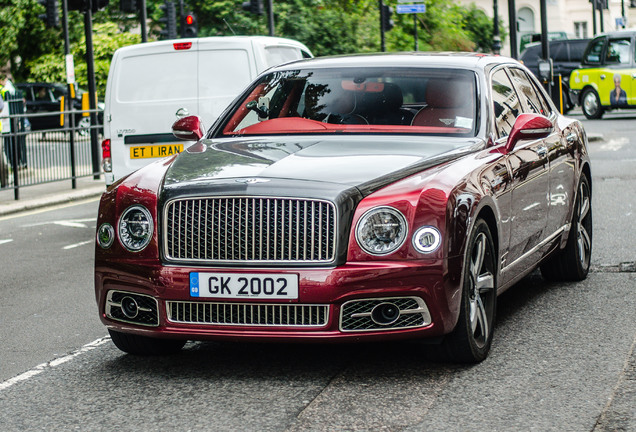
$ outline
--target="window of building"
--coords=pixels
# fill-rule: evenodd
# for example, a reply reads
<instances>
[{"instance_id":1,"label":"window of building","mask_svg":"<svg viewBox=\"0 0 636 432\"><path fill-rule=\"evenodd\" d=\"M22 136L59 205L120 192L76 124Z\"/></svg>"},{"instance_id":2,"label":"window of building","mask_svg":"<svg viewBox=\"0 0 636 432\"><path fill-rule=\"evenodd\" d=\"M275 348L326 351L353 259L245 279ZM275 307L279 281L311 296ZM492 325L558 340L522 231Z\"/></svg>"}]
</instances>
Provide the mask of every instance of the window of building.
<instances>
[{"instance_id":1,"label":"window of building","mask_svg":"<svg viewBox=\"0 0 636 432\"><path fill-rule=\"evenodd\" d=\"M587 22L574 22L574 31L576 38L587 38L588 36L587 26Z\"/></svg>"}]
</instances>

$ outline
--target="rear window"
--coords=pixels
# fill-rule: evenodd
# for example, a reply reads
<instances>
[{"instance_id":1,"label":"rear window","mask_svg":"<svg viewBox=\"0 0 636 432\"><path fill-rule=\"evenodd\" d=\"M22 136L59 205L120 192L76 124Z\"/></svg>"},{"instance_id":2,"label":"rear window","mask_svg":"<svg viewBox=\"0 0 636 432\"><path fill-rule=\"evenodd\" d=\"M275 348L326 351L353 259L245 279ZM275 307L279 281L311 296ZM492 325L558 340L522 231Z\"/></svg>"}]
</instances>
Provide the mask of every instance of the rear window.
<instances>
[{"instance_id":1,"label":"rear window","mask_svg":"<svg viewBox=\"0 0 636 432\"><path fill-rule=\"evenodd\" d=\"M200 51L199 56L199 94L201 98L224 97L234 97L244 89L252 79L250 72L250 64L247 51L235 49L236 50L216 50Z\"/></svg>"},{"instance_id":2,"label":"rear window","mask_svg":"<svg viewBox=\"0 0 636 432\"><path fill-rule=\"evenodd\" d=\"M266 61L268 66L270 67L286 63L290 61L299 60L303 58L303 54L299 49L291 47L277 46L269 46L265 48Z\"/></svg>"},{"instance_id":3,"label":"rear window","mask_svg":"<svg viewBox=\"0 0 636 432\"><path fill-rule=\"evenodd\" d=\"M119 70L119 75L116 80L116 97L119 102L139 102L168 101L178 99L197 98L197 84L195 76L197 55L196 51L180 51L178 52L136 56L122 58Z\"/></svg>"}]
</instances>

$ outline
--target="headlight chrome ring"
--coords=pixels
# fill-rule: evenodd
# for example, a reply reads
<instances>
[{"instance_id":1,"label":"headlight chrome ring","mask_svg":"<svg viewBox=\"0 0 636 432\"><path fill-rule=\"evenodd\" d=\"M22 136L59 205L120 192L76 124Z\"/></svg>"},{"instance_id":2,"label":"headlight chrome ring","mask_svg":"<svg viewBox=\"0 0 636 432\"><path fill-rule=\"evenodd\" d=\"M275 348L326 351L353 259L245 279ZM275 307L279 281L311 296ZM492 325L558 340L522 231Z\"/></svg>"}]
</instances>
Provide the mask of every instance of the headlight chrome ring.
<instances>
[{"instance_id":1,"label":"headlight chrome ring","mask_svg":"<svg viewBox=\"0 0 636 432\"><path fill-rule=\"evenodd\" d=\"M134 205L129 207L124 211L119 219L118 230L119 240L123 247L132 252L138 252L144 249L149 243L152 237L153 231L153 219L148 209L141 205Z\"/></svg>"},{"instance_id":2,"label":"headlight chrome ring","mask_svg":"<svg viewBox=\"0 0 636 432\"><path fill-rule=\"evenodd\" d=\"M369 210L361 217L356 226L355 235L358 245L367 253L377 256L383 256L393 253L403 245L408 235L408 225L406 219L402 213L391 207L383 206L374 208Z\"/></svg>"}]
</instances>

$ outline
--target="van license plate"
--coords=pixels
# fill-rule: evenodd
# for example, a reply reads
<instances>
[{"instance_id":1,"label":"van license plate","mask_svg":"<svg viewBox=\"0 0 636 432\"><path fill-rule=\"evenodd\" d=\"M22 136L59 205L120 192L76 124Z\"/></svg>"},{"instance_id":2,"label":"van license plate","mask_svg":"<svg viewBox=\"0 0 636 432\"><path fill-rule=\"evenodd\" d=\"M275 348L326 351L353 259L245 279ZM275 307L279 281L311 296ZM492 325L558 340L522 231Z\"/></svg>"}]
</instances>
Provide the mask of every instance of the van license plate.
<instances>
[{"instance_id":1,"label":"van license plate","mask_svg":"<svg viewBox=\"0 0 636 432\"><path fill-rule=\"evenodd\" d=\"M169 156L174 155L183 151L183 144L167 144L163 145L158 145L140 146L130 147L130 159L157 158Z\"/></svg>"},{"instance_id":2,"label":"van license plate","mask_svg":"<svg viewBox=\"0 0 636 432\"><path fill-rule=\"evenodd\" d=\"M239 273L235 274L225 273L191 272L190 277L190 296L195 297L224 298L248 298L271 299L298 299L298 275L292 274L251 274Z\"/></svg>"}]
</instances>

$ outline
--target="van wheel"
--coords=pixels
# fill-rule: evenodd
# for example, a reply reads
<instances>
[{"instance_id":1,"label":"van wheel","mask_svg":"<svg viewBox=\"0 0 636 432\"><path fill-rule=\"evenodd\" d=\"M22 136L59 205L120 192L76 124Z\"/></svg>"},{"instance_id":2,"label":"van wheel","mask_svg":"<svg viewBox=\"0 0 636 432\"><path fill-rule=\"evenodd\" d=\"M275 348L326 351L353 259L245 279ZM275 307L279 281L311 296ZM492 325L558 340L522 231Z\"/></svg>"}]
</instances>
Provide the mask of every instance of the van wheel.
<instances>
[{"instance_id":1,"label":"van wheel","mask_svg":"<svg viewBox=\"0 0 636 432\"><path fill-rule=\"evenodd\" d=\"M583 92L582 99L582 110L587 119L599 119L603 116L604 109L601 105L599 96L595 90L588 88Z\"/></svg>"}]
</instances>

